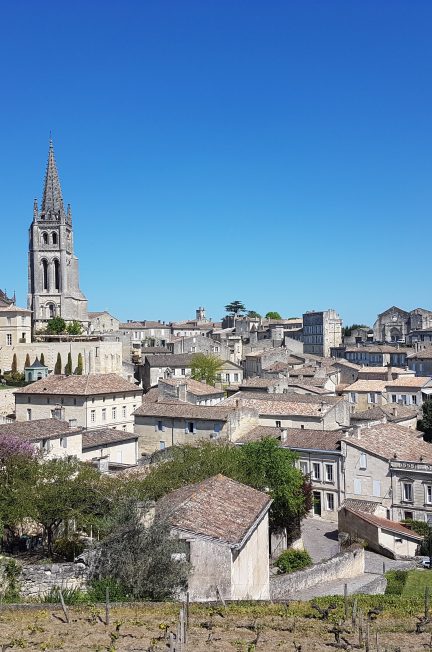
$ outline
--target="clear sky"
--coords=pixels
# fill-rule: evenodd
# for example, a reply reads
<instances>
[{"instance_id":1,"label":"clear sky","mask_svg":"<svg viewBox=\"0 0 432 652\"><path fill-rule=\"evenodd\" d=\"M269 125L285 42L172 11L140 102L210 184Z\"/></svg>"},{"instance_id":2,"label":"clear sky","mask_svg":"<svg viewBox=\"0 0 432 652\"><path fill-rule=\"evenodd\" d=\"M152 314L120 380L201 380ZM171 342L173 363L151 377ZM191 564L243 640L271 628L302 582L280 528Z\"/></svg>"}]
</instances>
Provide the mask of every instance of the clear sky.
<instances>
[{"instance_id":1,"label":"clear sky","mask_svg":"<svg viewBox=\"0 0 432 652\"><path fill-rule=\"evenodd\" d=\"M213 319L221 318L225 304L237 298L256 311L277 310L288 318L309 309L337 308L345 322L373 323L377 313L393 304L409 309L419 306L432 308L430 276L432 181L432 2L428 0L269 0L75 0L71 2L18 0L1 3L0 86L1 287L17 291L18 304L26 304L27 241L34 196L40 201L51 129L65 202L72 204L76 252L80 261L81 285L92 310L106 309L122 319L187 319L202 304Z\"/></svg>"}]
</instances>

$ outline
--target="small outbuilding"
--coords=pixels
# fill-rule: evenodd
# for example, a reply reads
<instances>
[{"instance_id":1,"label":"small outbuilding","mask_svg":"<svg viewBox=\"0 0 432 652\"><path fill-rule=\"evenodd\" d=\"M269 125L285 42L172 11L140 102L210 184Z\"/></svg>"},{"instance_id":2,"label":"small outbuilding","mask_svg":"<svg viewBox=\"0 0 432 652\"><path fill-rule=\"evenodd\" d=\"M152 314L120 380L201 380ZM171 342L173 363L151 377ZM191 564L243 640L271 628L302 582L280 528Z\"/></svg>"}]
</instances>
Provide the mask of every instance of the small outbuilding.
<instances>
[{"instance_id":1,"label":"small outbuilding","mask_svg":"<svg viewBox=\"0 0 432 652\"><path fill-rule=\"evenodd\" d=\"M48 367L47 367L39 361L37 356L32 365L24 368L25 380L27 382L34 382L42 379L48 377Z\"/></svg>"},{"instance_id":2,"label":"small outbuilding","mask_svg":"<svg viewBox=\"0 0 432 652\"><path fill-rule=\"evenodd\" d=\"M270 496L219 474L196 484L183 487L167 495L158 501L156 509L159 514L167 519L175 533L189 544L189 561L192 567L188 582L190 600L201 602L218 600L221 596L224 600L268 600L270 596L269 589L269 542L268 513L271 503Z\"/></svg>"}]
</instances>

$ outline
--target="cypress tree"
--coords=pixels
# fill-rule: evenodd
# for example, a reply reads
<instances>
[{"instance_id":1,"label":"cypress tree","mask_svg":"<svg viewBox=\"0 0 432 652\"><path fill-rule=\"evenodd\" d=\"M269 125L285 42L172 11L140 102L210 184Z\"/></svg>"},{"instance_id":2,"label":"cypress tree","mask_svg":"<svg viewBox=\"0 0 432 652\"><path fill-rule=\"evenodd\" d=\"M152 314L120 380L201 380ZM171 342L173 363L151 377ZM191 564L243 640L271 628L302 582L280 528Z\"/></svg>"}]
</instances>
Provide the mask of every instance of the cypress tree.
<instances>
[{"instance_id":1,"label":"cypress tree","mask_svg":"<svg viewBox=\"0 0 432 652\"><path fill-rule=\"evenodd\" d=\"M57 358L54 370L54 374L59 375L62 373L62 362L60 352L58 352Z\"/></svg>"},{"instance_id":2,"label":"cypress tree","mask_svg":"<svg viewBox=\"0 0 432 652\"><path fill-rule=\"evenodd\" d=\"M27 368L31 366L30 357L28 353L27 354L25 359L25 363L24 367Z\"/></svg>"},{"instance_id":3,"label":"cypress tree","mask_svg":"<svg viewBox=\"0 0 432 652\"><path fill-rule=\"evenodd\" d=\"M17 371L17 357L15 352L13 355L12 365L11 369L12 373L16 373Z\"/></svg>"},{"instance_id":4,"label":"cypress tree","mask_svg":"<svg viewBox=\"0 0 432 652\"><path fill-rule=\"evenodd\" d=\"M72 356L70 351L68 354L68 358L65 371L66 375L71 375L72 373Z\"/></svg>"},{"instance_id":5,"label":"cypress tree","mask_svg":"<svg viewBox=\"0 0 432 652\"><path fill-rule=\"evenodd\" d=\"M45 365L44 353L42 352L40 357L40 361L41 365L42 365L46 366Z\"/></svg>"},{"instance_id":6,"label":"cypress tree","mask_svg":"<svg viewBox=\"0 0 432 652\"><path fill-rule=\"evenodd\" d=\"M77 367L76 374L78 375L82 375L83 371L83 360L82 355L80 352L78 355Z\"/></svg>"}]
</instances>

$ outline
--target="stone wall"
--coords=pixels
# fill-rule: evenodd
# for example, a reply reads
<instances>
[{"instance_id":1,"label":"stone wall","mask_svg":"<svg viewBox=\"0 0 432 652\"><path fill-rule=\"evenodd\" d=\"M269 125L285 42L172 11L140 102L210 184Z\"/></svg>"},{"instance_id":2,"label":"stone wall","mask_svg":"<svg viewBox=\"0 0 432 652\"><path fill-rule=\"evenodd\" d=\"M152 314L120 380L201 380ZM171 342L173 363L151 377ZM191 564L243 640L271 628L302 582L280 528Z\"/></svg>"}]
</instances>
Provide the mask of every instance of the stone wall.
<instances>
[{"instance_id":1,"label":"stone wall","mask_svg":"<svg viewBox=\"0 0 432 652\"><path fill-rule=\"evenodd\" d=\"M14 412L15 408L15 400L14 393L17 389L16 387L12 387L7 389L0 389L0 415L5 416Z\"/></svg>"},{"instance_id":2,"label":"stone wall","mask_svg":"<svg viewBox=\"0 0 432 652\"><path fill-rule=\"evenodd\" d=\"M45 564L33 565L23 565L21 575L19 579L20 585L20 592L23 597L34 597L46 594L55 587L59 587L63 589L72 589L79 588L85 589L87 584L87 569L83 564L71 563L64 563L60 564L50 563Z\"/></svg>"},{"instance_id":3,"label":"stone wall","mask_svg":"<svg viewBox=\"0 0 432 652\"><path fill-rule=\"evenodd\" d=\"M316 564L310 568L292 573L288 574L272 576L270 587L271 600L281 600L289 598L295 598L296 591L302 590L320 584L334 580L354 577L364 573L364 550L360 547L353 547L351 550L341 553L330 559Z\"/></svg>"}]
</instances>

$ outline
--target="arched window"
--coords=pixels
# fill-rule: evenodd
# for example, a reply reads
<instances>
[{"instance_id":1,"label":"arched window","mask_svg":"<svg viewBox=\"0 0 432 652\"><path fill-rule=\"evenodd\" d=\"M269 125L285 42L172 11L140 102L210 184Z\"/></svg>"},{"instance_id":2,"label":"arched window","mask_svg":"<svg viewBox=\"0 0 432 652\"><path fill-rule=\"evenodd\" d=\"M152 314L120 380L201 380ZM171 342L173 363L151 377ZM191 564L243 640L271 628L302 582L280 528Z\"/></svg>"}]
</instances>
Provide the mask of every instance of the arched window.
<instances>
[{"instance_id":1,"label":"arched window","mask_svg":"<svg viewBox=\"0 0 432 652\"><path fill-rule=\"evenodd\" d=\"M53 245L57 245L57 234L58 233L54 232L52 234L52 243Z\"/></svg>"},{"instance_id":2,"label":"arched window","mask_svg":"<svg viewBox=\"0 0 432 652\"><path fill-rule=\"evenodd\" d=\"M44 290L48 290L48 265L47 260L43 259L41 262L42 268L42 289Z\"/></svg>"},{"instance_id":3,"label":"arched window","mask_svg":"<svg viewBox=\"0 0 432 652\"><path fill-rule=\"evenodd\" d=\"M46 245L47 243L48 245L48 235L45 231L43 234L42 232L42 243Z\"/></svg>"},{"instance_id":4,"label":"arched window","mask_svg":"<svg viewBox=\"0 0 432 652\"><path fill-rule=\"evenodd\" d=\"M54 318L55 314L55 308L54 304L49 304L48 306L49 316L50 318Z\"/></svg>"},{"instance_id":5,"label":"arched window","mask_svg":"<svg viewBox=\"0 0 432 652\"><path fill-rule=\"evenodd\" d=\"M57 291L60 289L60 264L59 262L56 258L54 261L54 286Z\"/></svg>"}]
</instances>

